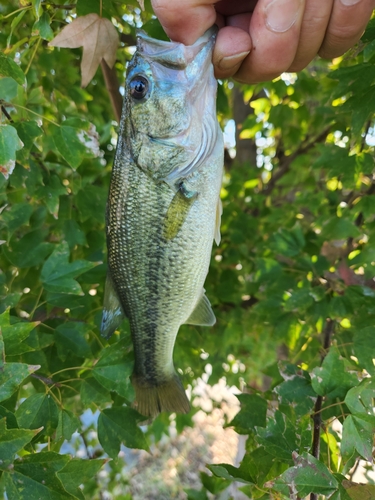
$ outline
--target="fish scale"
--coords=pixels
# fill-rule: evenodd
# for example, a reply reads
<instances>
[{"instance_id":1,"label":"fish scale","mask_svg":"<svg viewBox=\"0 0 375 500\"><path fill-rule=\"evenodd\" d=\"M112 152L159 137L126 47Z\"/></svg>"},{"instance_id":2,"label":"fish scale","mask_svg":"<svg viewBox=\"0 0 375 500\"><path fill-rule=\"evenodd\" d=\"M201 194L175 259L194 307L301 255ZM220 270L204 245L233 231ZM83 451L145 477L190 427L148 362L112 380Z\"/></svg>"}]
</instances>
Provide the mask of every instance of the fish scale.
<instances>
[{"instance_id":1,"label":"fish scale","mask_svg":"<svg viewBox=\"0 0 375 500\"><path fill-rule=\"evenodd\" d=\"M135 358L132 380L136 395L135 407L146 416L154 416L161 411L189 411L189 405L185 392L173 364L173 348L179 328L183 323L212 325L215 320L203 287L208 270L216 227L223 163L223 142L215 111L216 82L213 76L211 57L215 34L212 30L192 46L154 40L143 34L138 35L138 49L128 69L122 118L107 207L107 238L109 275L107 279L102 331L108 336L118 326L124 314L129 318ZM148 95L136 100L130 94L131 85L139 90L146 80L149 86ZM179 58L181 68L173 69L162 65L169 64L175 53ZM203 95L194 103L189 103L189 96L200 91L196 84L201 85ZM188 68L201 62L202 75L196 74L196 68ZM188 105L182 106L179 99L182 95ZM185 172L183 177L178 175L179 168Z\"/></svg>"}]
</instances>

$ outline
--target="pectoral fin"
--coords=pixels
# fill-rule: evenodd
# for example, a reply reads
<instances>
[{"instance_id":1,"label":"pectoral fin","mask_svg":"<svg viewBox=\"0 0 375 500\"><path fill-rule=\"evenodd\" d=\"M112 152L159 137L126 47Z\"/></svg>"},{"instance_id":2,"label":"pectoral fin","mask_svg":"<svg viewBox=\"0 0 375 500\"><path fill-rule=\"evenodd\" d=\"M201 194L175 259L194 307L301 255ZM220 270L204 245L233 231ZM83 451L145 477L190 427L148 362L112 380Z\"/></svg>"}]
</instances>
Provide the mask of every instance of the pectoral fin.
<instances>
[{"instance_id":1,"label":"pectoral fin","mask_svg":"<svg viewBox=\"0 0 375 500\"><path fill-rule=\"evenodd\" d=\"M101 327L101 335L106 338L109 338L119 326L125 317L120 301L114 288L113 281L108 271L106 280L105 289L102 320Z\"/></svg>"},{"instance_id":2,"label":"pectoral fin","mask_svg":"<svg viewBox=\"0 0 375 500\"><path fill-rule=\"evenodd\" d=\"M198 195L197 192L188 190L183 182L179 186L179 187L167 211L164 226L163 235L166 239L171 240L177 235L185 220L191 207Z\"/></svg>"},{"instance_id":3,"label":"pectoral fin","mask_svg":"<svg viewBox=\"0 0 375 500\"><path fill-rule=\"evenodd\" d=\"M221 224L221 217L223 212L223 208L222 203L220 197L219 197L216 209L216 213L215 232L214 239L217 245L219 245L221 240L220 226Z\"/></svg>"},{"instance_id":4,"label":"pectoral fin","mask_svg":"<svg viewBox=\"0 0 375 500\"><path fill-rule=\"evenodd\" d=\"M211 305L208 299L204 293L201 298L196 307L186 322L186 324L204 326L212 326L215 324L216 320L215 316L212 310Z\"/></svg>"}]
</instances>

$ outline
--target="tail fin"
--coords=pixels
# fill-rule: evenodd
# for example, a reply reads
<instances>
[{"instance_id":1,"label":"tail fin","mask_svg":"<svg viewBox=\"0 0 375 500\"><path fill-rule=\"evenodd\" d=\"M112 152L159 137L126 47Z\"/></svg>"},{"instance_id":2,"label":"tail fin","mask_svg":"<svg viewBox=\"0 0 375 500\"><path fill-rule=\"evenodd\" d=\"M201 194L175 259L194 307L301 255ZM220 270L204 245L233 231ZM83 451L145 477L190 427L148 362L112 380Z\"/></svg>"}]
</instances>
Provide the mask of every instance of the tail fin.
<instances>
[{"instance_id":1,"label":"tail fin","mask_svg":"<svg viewBox=\"0 0 375 500\"><path fill-rule=\"evenodd\" d=\"M190 411L190 405L181 381L176 373L170 380L157 385L153 385L141 377L133 374L132 381L136 396L135 400L134 407L138 412L145 416L156 417L159 413L164 411L168 412L187 413Z\"/></svg>"}]
</instances>

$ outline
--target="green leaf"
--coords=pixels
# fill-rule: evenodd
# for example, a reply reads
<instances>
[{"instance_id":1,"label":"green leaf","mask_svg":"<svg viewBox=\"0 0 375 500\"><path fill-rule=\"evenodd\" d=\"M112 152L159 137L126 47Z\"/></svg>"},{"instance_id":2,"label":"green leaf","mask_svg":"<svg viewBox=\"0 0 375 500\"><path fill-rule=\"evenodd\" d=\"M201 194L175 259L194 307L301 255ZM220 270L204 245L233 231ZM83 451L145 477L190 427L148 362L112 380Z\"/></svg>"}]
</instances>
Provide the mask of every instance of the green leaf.
<instances>
[{"instance_id":1,"label":"green leaf","mask_svg":"<svg viewBox=\"0 0 375 500\"><path fill-rule=\"evenodd\" d=\"M296 494L300 497L304 498L311 493L323 495L331 495L338 487L338 482L325 465L308 453L303 453L301 456L294 452L293 457L295 465L287 470L275 481L265 485L267 487L272 487L278 491Z\"/></svg>"},{"instance_id":2,"label":"green leaf","mask_svg":"<svg viewBox=\"0 0 375 500\"><path fill-rule=\"evenodd\" d=\"M50 26L51 21L49 16L47 12L45 10L42 15L40 17L34 24L32 28L32 35L35 36L39 36L43 39L49 41L53 40L54 34Z\"/></svg>"},{"instance_id":3,"label":"green leaf","mask_svg":"<svg viewBox=\"0 0 375 500\"><path fill-rule=\"evenodd\" d=\"M319 396L326 396L330 398L344 398L348 390L352 387L358 384L358 379L355 373L349 373L346 369L348 362L342 358L338 349L334 346L332 346L324 360L321 367L314 368L311 373L311 383L314 390Z\"/></svg>"},{"instance_id":4,"label":"green leaf","mask_svg":"<svg viewBox=\"0 0 375 500\"><path fill-rule=\"evenodd\" d=\"M68 244L66 242L56 245L54 250L43 266L41 274L41 280L46 291L65 293L78 295L82 293L82 290L78 282L73 279L96 266L96 264L88 261L78 260L71 263L69 262L70 252Z\"/></svg>"},{"instance_id":5,"label":"green leaf","mask_svg":"<svg viewBox=\"0 0 375 500\"><path fill-rule=\"evenodd\" d=\"M126 447L140 449L148 450L148 445L144 434L137 424L147 419L131 408L127 407L113 407L108 409L103 410L100 414L98 422L98 439L106 453L112 458L116 458L120 450L121 443L123 443Z\"/></svg>"},{"instance_id":6,"label":"green leaf","mask_svg":"<svg viewBox=\"0 0 375 500\"><path fill-rule=\"evenodd\" d=\"M2 100L6 101L10 101L15 97L17 96L18 90L17 82L12 78L8 77L4 77L0 78L0 95Z\"/></svg>"},{"instance_id":7,"label":"green leaf","mask_svg":"<svg viewBox=\"0 0 375 500\"><path fill-rule=\"evenodd\" d=\"M99 222L103 223L105 211L107 195L103 190L103 189L96 186L87 186L78 192L76 198L76 204L79 211L80 220L83 222L92 217L96 219Z\"/></svg>"},{"instance_id":8,"label":"green leaf","mask_svg":"<svg viewBox=\"0 0 375 500\"><path fill-rule=\"evenodd\" d=\"M305 311L315 302L308 288L304 288L306 289L301 289L293 290L292 294L285 303L284 310L288 312L293 311Z\"/></svg>"},{"instance_id":9,"label":"green leaf","mask_svg":"<svg viewBox=\"0 0 375 500\"><path fill-rule=\"evenodd\" d=\"M28 233L20 239L12 238L10 245L3 248L3 251L8 260L15 266L21 268L26 268L36 266L40 264L45 260L46 256L50 254L55 245L42 241L44 235L41 231L37 230Z\"/></svg>"},{"instance_id":10,"label":"green leaf","mask_svg":"<svg viewBox=\"0 0 375 500\"><path fill-rule=\"evenodd\" d=\"M33 207L28 203L18 203L6 209L2 213L2 220L6 225L8 229L8 242L12 235L19 227L28 223L30 218L33 211Z\"/></svg>"},{"instance_id":11,"label":"green leaf","mask_svg":"<svg viewBox=\"0 0 375 500\"><path fill-rule=\"evenodd\" d=\"M93 368L92 373L96 380L109 391L115 391L121 396L127 399L133 399L133 389L130 383L130 378L133 368L133 358L132 353L127 353L128 349L127 344L121 341L104 349L100 358Z\"/></svg>"},{"instance_id":12,"label":"green leaf","mask_svg":"<svg viewBox=\"0 0 375 500\"><path fill-rule=\"evenodd\" d=\"M360 414L356 415L350 415L345 418L343 426L343 433L341 445L341 453L347 460L356 452L367 461L372 461L372 449L373 443L374 425L361 418Z\"/></svg>"},{"instance_id":13,"label":"green leaf","mask_svg":"<svg viewBox=\"0 0 375 500\"><path fill-rule=\"evenodd\" d=\"M6 179L12 174L15 164L16 155L16 151L23 147L23 143L18 136L17 131L14 127L10 125L0 124L0 171ZM1 63L1 56L0 61Z\"/></svg>"},{"instance_id":14,"label":"green leaf","mask_svg":"<svg viewBox=\"0 0 375 500\"><path fill-rule=\"evenodd\" d=\"M187 488L183 490L186 492L187 496L187 500L208 500L208 497L206 491L202 489L201 491L196 490L191 488Z\"/></svg>"},{"instance_id":15,"label":"green leaf","mask_svg":"<svg viewBox=\"0 0 375 500\"><path fill-rule=\"evenodd\" d=\"M219 493L228 487L230 483L231 482L222 478L211 475L211 476L203 472L200 473L200 478L204 488L205 488L211 493L215 495Z\"/></svg>"},{"instance_id":16,"label":"green leaf","mask_svg":"<svg viewBox=\"0 0 375 500\"><path fill-rule=\"evenodd\" d=\"M76 169L82 162L86 158L96 158L99 154L99 150L98 137L94 126L83 120L68 119L59 127L55 126L51 126L52 135L56 147L62 156L73 169Z\"/></svg>"},{"instance_id":17,"label":"green leaf","mask_svg":"<svg viewBox=\"0 0 375 500\"><path fill-rule=\"evenodd\" d=\"M73 433L79 429L81 424L79 420L71 411L63 409L64 410L59 411L58 419L58 423L56 431L56 435L55 439L58 441L63 438L63 439L70 440Z\"/></svg>"},{"instance_id":18,"label":"green leaf","mask_svg":"<svg viewBox=\"0 0 375 500\"><path fill-rule=\"evenodd\" d=\"M6 355L13 355L20 354L30 349L24 350L25 346L22 346L22 342L29 337L30 332L40 323L38 322L21 322L15 323L11 325L10 322L9 309L0 315L0 327L2 330L4 343L5 347L5 351Z\"/></svg>"},{"instance_id":19,"label":"green leaf","mask_svg":"<svg viewBox=\"0 0 375 500\"><path fill-rule=\"evenodd\" d=\"M102 3L98 0L78 0L76 10L77 12L77 16L83 16L87 15L91 13L95 13L104 17L111 18L111 16L116 17L117 13L114 8L111 0L102 0Z\"/></svg>"},{"instance_id":20,"label":"green leaf","mask_svg":"<svg viewBox=\"0 0 375 500\"><path fill-rule=\"evenodd\" d=\"M50 436L54 433L58 425L58 420L59 416L58 409L54 400L51 396L45 394L37 393L27 398L19 407L16 412L17 420L21 428L34 429L43 427L43 434Z\"/></svg>"},{"instance_id":21,"label":"green leaf","mask_svg":"<svg viewBox=\"0 0 375 500\"><path fill-rule=\"evenodd\" d=\"M22 363L6 363L0 371L0 401L3 401L9 398L17 391L19 387L25 379L29 377L30 374L38 370L41 367L38 365L29 365Z\"/></svg>"},{"instance_id":22,"label":"green leaf","mask_svg":"<svg viewBox=\"0 0 375 500\"><path fill-rule=\"evenodd\" d=\"M218 464L216 465L207 465L208 469L216 476L225 479L229 481L236 481L241 482L247 484L251 484L255 482L247 472L246 474L245 469L237 468L229 464Z\"/></svg>"},{"instance_id":23,"label":"green leaf","mask_svg":"<svg viewBox=\"0 0 375 500\"><path fill-rule=\"evenodd\" d=\"M6 420L6 424L8 429L18 429L18 424L15 416L14 413L13 413L3 406L0 405L0 418L5 418Z\"/></svg>"},{"instance_id":24,"label":"green leaf","mask_svg":"<svg viewBox=\"0 0 375 500\"><path fill-rule=\"evenodd\" d=\"M93 403L99 404L103 404L111 402L110 392L103 387L96 379L92 377L88 377L82 381L80 394L82 402L85 406L89 406Z\"/></svg>"},{"instance_id":25,"label":"green leaf","mask_svg":"<svg viewBox=\"0 0 375 500\"><path fill-rule=\"evenodd\" d=\"M248 434L250 430L255 430L255 426L266 427L267 401L258 395L242 394L236 396L242 405L240 411L227 426L234 427L239 434Z\"/></svg>"},{"instance_id":26,"label":"green leaf","mask_svg":"<svg viewBox=\"0 0 375 500\"><path fill-rule=\"evenodd\" d=\"M16 155L17 161L24 166L29 167L30 163L30 152L32 148L35 143L36 138L42 135L43 131L35 120L31 120L29 121L22 121L14 124L20 139L24 145L24 147L18 151Z\"/></svg>"},{"instance_id":27,"label":"green leaf","mask_svg":"<svg viewBox=\"0 0 375 500\"><path fill-rule=\"evenodd\" d=\"M24 456L21 460L17 460L14 464L14 471L9 476L7 484L11 483L11 487L17 492L17 496L12 497L18 500L42 499L55 500L76 500L76 497L68 493L64 488L56 473L62 469L69 461L69 457L52 452L41 452Z\"/></svg>"},{"instance_id":28,"label":"green leaf","mask_svg":"<svg viewBox=\"0 0 375 500\"><path fill-rule=\"evenodd\" d=\"M0 421L0 469L6 469L9 464L13 462L15 454L20 452L33 438L41 429L32 430L16 429L12 429L8 430L6 426L6 419L2 418Z\"/></svg>"},{"instance_id":29,"label":"green leaf","mask_svg":"<svg viewBox=\"0 0 375 500\"><path fill-rule=\"evenodd\" d=\"M79 357L91 357L91 350L88 341L88 334L91 330L90 326L83 323L73 322L68 322L59 325L55 331L56 344L58 355L63 361L66 359L70 352Z\"/></svg>"},{"instance_id":30,"label":"green leaf","mask_svg":"<svg viewBox=\"0 0 375 500\"><path fill-rule=\"evenodd\" d=\"M84 460L76 458L68 462L61 470L57 472L57 476L61 481L66 491L73 496L83 500L86 500L82 492L79 488L80 484L85 484L94 477L101 468L107 461L106 459L94 460Z\"/></svg>"},{"instance_id":31,"label":"green leaf","mask_svg":"<svg viewBox=\"0 0 375 500\"><path fill-rule=\"evenodd\" d=\"M39 187L36 191L36 195L43 200L47 207L50 213L57 219L58 217L59 203L59 199L60 195L66 194L66 189L61 183L57 175L50 175L47 181L44 186Z\"/></svg>"},{"instance_id":32,"label":"green leaf","mask_svg":"<svg viewBox=\"0 0 375 500\"><path fill-rule=\"evenodd\" d=\"M330 220L323 226L321 236L324 241L328 241L346 239L350 237L354 238L360 236L360 232L357 226L351 221L347 219L335 217Z\"/></svg>"},{"instance_id":33,"label":"green leaf","mask_svg":"<svg viewBox=\"0 0 375 500\"><path fill-rule=\"evenodd\" d=\"M257 442L265 447L266 451L280 460L288 462L292 461L292 453L299 448L297 440L295 425L283 414L278 410L276 410L274 418L269 418L268 420L266 429L258 428Z\"/></svg>"},{"instance_id":34,"label":"green leaf","mask_svg":"<svg viewBox=\"0 0 375 500\"><path fill-rule=\"evenodd\" d=\"M303 247L305 243L304 237L301 228L297 227L292 230L281 229L276 233L271 236L269 244L274 251L283 255L290 257L296 256L300 252Z\"/></svg>"},{"instance_id":35,"label":"green leaf","mask_svg":"<svg viewBox=\"0 0 375 500\"><path fill-rule=\"evenodd\" d=\"M345 399L345 403L348 407L351 412L355 414L363 413L366 415L371 415L373 412L373 401L375 398L375 381L371 379L364 379L358 386L354 387L347 392Z\"/></svg>"},{"instance_id":36,"label":"green leaf","mask_svg":"<svg viewBox=\"0 0 375 500\"><path fill-rule=\"evenodd\" d=\"M6 56L2 53L0 53L0 75L13 78L19 85L24 85L26 82L26 78L22 70L10 57Z\"/></svg>"},{"instance_id":37,"label":"green leaf","mask_svg":"<svg viewBox=\"0 0 375 500\"><path fill-rule=\"evenodd\" d=\"M299 369L295 374L289 374L284 382L275 388L275 391L279 394L282 403L293 407L297 416L302 416L310 413L314 406L316 398L316 394L312 388L310 378L306 373Z\"/></svg>"},{"instance_id":38,"label":"green leaf","mask_svg":"<svg viewBox=\"0 0 375 500\"><path fill-rule=\"evenodd\" d=\"M356 332L353 339L354 343L354 354L358 359L360 366L366 369L371 375L375 375L375 367L373 361L375 357L375 327L369 326Z\"/></svg>"}]
</instances>

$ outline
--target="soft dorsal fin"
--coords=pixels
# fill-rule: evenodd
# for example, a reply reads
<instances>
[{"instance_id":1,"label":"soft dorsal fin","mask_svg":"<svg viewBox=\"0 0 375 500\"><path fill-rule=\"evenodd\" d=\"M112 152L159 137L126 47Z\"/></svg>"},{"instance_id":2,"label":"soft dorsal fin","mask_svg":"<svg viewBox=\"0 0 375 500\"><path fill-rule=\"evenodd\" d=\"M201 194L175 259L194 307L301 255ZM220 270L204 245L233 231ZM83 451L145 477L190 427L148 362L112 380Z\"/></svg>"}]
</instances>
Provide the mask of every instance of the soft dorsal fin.
<instances>
[{"instance_id":1,"label":"soft dorsal fin","mask_svg":"<svg viewBox=\"0 0 375 500\"><path fill-rule=\"evenodd\" d=\"M198 195L198 193L194 191L189 191L184 182L181 182L178 189L171 202L167 212L164 224L163 236L169 240L173 239L177 235L185 220L191 207Z\"/></svg>"},{"instance_id":2,"label":"soft dorsal fin","mask_svg":"<svg viewBox=\"0 0 375 500\"><path fill-rule=\"evenodd\" d=\"M212 310L211 305L208 299L204 293L203 294L197 305L192 313L186 322L186 324L202 326L212 326L215 324L216 320L215 316Z\"/></svg>"},{"instance_id":3,"label":"soft dorsal fin","mask_svg":"<svg viewBox=\"0 0 375 500\"><path fill-rule=\"evenodd\" d=\"M104 297L103 311L101 327L101 335L106 338L109 338L119 326L125 317L120 301L114 287L112 279L108 270L106 281Z\"/></svg>"}]
</instances>

